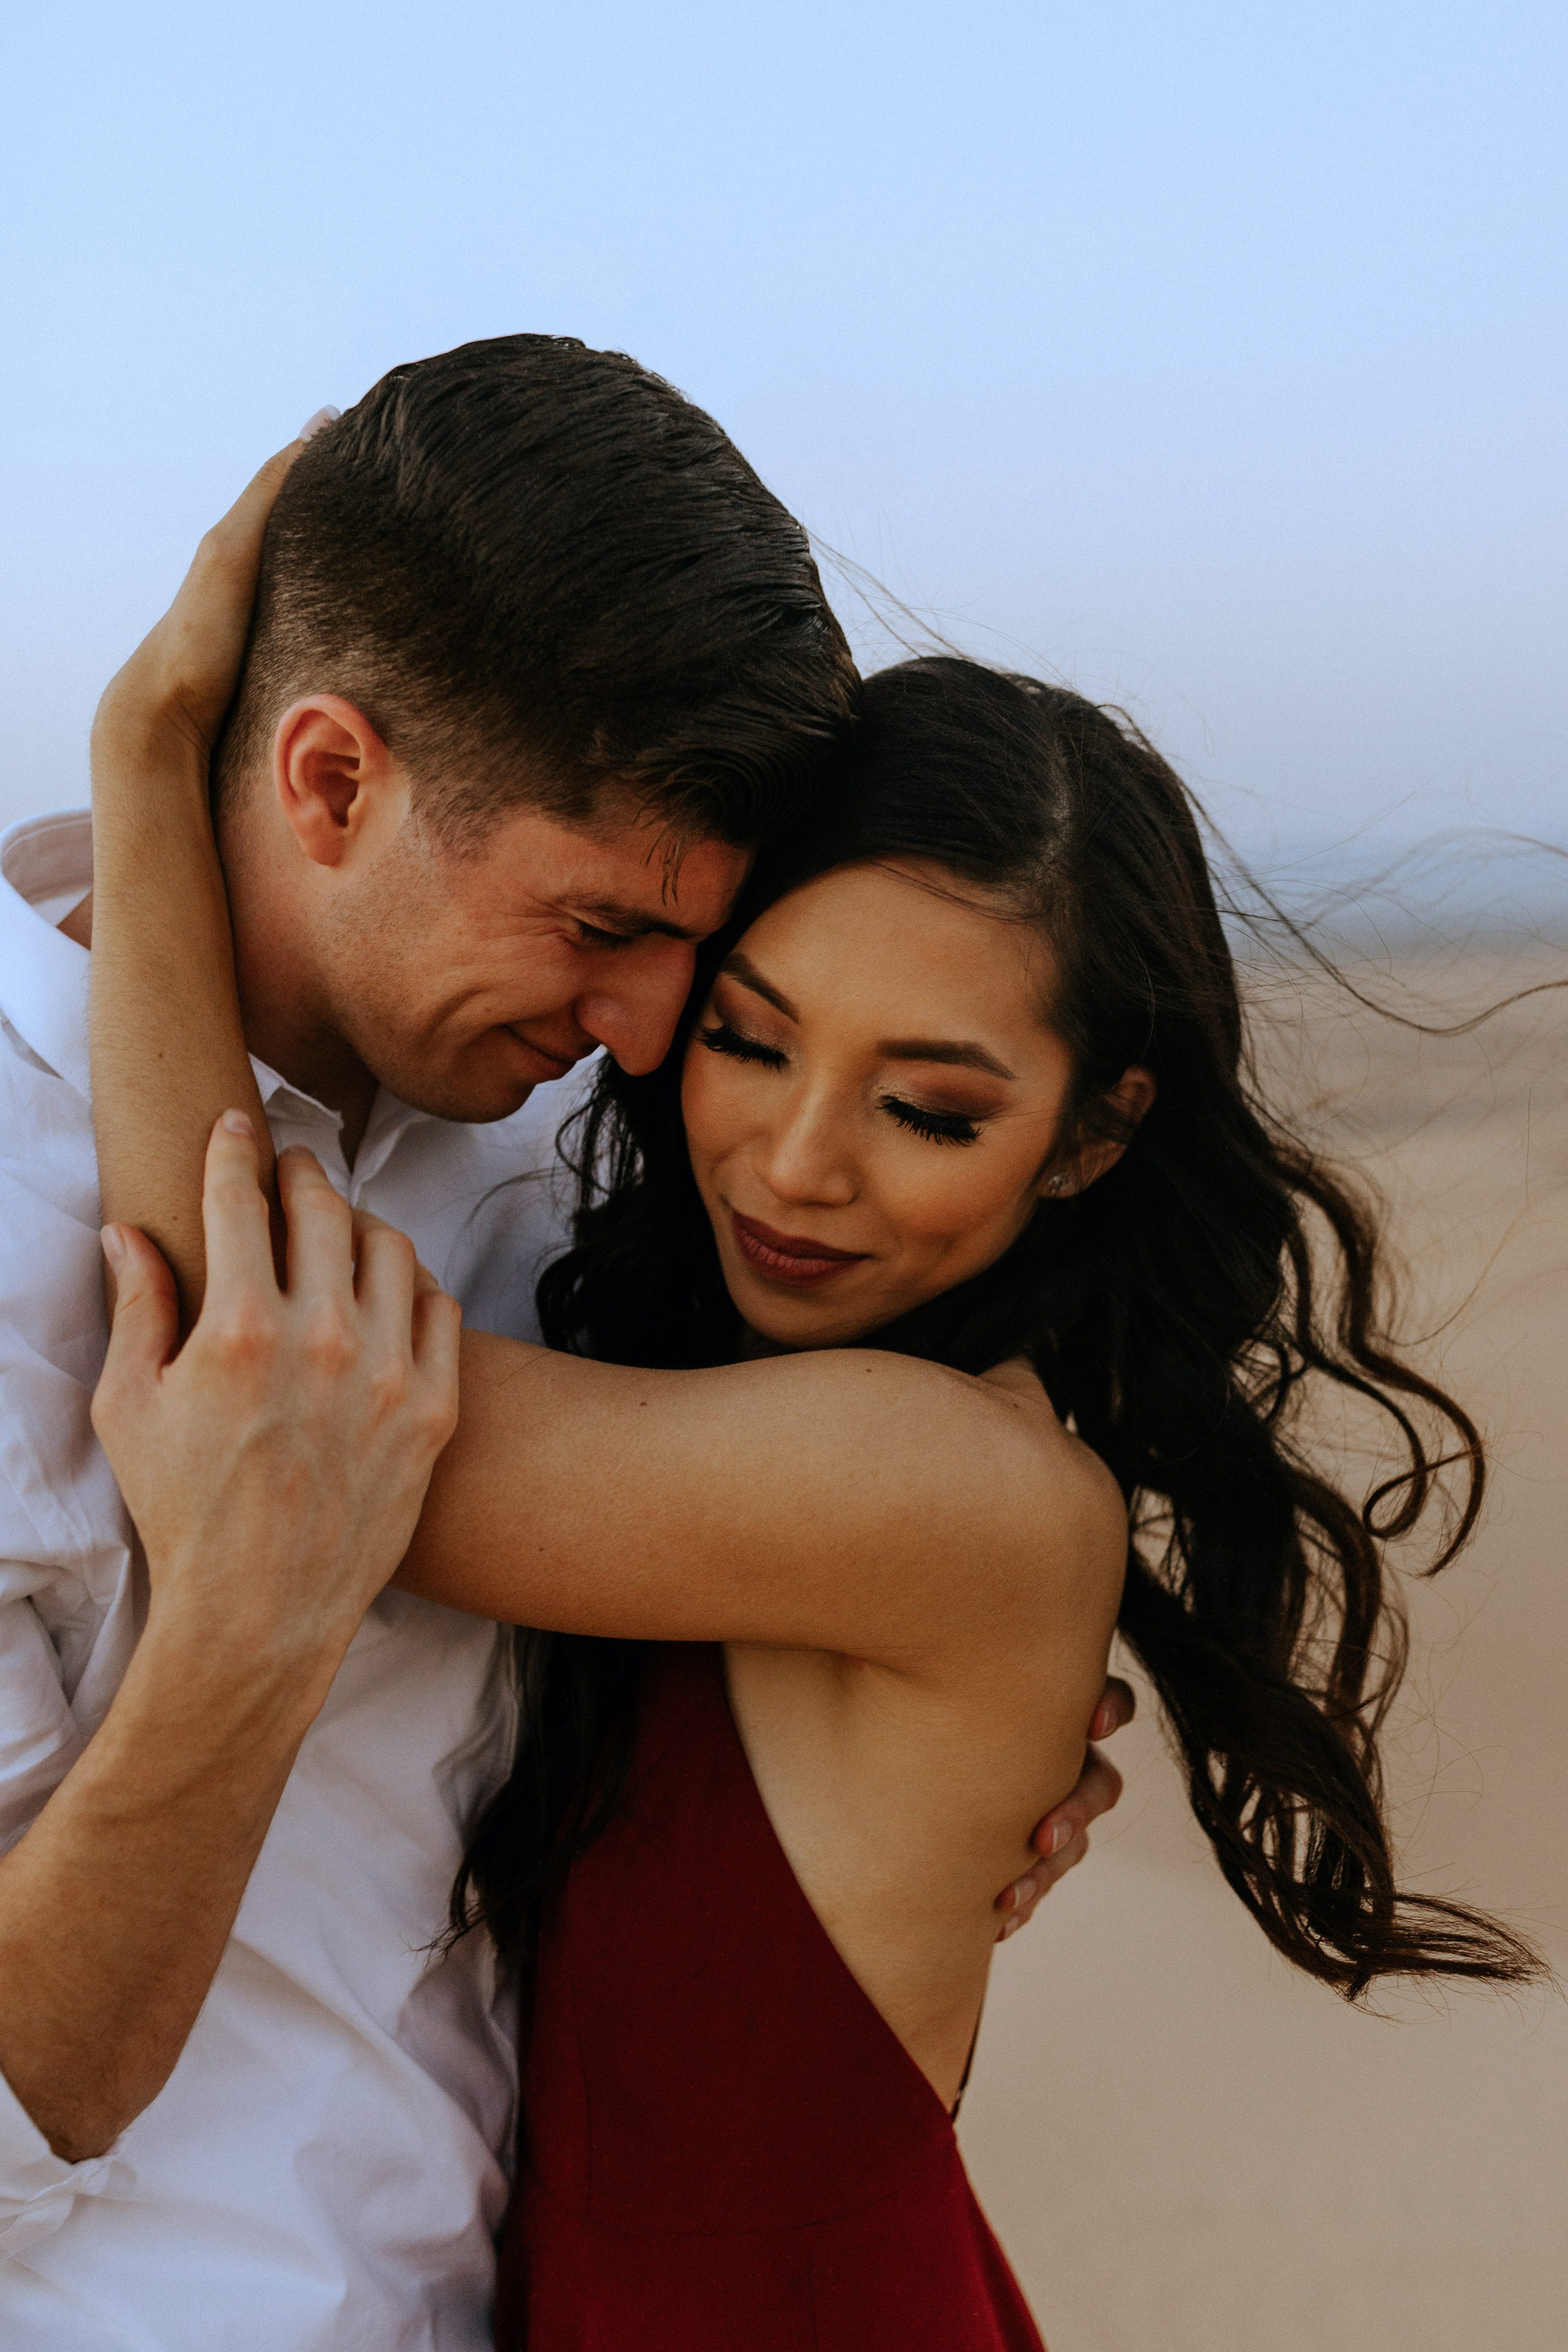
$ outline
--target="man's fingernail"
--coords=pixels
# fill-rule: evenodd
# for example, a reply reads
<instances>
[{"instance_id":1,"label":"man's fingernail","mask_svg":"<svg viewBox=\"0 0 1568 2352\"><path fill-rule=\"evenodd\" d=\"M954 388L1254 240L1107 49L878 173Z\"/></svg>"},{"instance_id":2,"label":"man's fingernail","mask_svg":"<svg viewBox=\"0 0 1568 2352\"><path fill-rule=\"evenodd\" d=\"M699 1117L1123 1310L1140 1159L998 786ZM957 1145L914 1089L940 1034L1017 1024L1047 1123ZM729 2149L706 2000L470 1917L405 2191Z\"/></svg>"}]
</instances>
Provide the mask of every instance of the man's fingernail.
<instances>
[{"instance_id":1,"label":"man's fingernail","mask_svg":"<svg viewBox=\"0 0 1568 2352\"><path fill-rule=\"evenodd\" d=\"M126 1255L126 1245L118 1226L110 1225L101 1229L100 1239L105 1257L111 1270L118 1274L122 1267Z\"/></svg>"},{"instance_id":2,"label":"man's fingernail","mask_svg":"<svg viewBox=\"0 0 1568 2352\"><path fill-rule=\"evenodd\" d=\"M1048 1853L1053 1857L1062 1852L1070 1842L1075 1833L1074 1826L1069 1821L1061 1820L1055 1824L1052 1831Z\"/></svg>"},{"instance_id":3,"label":"man's fingernail","mask_svg":"<svg viewBox=\"0 0 1568 2352\"><path fill-rule=\"evenodd\" d=\"M226 1130L238 1137L254 1140L255 1132L251 1120L245 1112L236 1109L231 1109L223 1114L221 1124Z\"/></svg>"},{"instance_id":4,"label":"man's fingernail","mask_svg":"<svg viewBox=\"0 0 1568 2352\"><path fill-rule=\"evenodd\" d=\"M307 441L326 425L340 419L342 412L334 405L328 404L318 409L300 428L297 437L300 441Z\"/></svg>"}]
</instances>

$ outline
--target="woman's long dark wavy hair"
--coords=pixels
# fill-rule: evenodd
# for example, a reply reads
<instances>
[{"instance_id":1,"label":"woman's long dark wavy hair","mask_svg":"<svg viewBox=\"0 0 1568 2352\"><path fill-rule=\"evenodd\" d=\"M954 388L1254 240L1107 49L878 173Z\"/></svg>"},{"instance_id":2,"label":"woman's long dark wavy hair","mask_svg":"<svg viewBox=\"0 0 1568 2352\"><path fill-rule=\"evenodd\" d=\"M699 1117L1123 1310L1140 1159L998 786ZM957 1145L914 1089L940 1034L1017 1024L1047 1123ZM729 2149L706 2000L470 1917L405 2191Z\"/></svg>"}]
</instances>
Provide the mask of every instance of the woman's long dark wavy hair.
<instances>
[{"instance_id":1,"label":"woman's long dark wavy hair","mask_svg":"<svg viewBox=\"0 0 1568 2352\"><path fill-rule=\"evenodd\" d=\"M1381 1329L1386 1292L1371 1204L1282 1127L1259 1099L1232 960L1189 794L1132 726L1069 691L951 657L910 660L868 680L859 744L825 824L757 876L735 925L706 951L682 1032L658 1071L629 1078L608 1059L568 1147L581 1186L574 1246L540 1281L540 1313L553 1346L638 1367L706 1366L732 1359L739 1330L687 1155L679 1101L684 1045L718 961L760 908L816 875L858 861L921 860L1039 929L1055 974L1048 1017L1072 1050L1077 1077L1057 1158L1109 1131L1127 1147L1112 1170L1074 1197L1044 1204L998 1263L866 1341L978 1373L1017 1353L1032 1360L1058 1411L1112 1470L1128 1502L1133 1535L1120 1628L1155 1685L1184 1766L1191 1801L1229 1884L1285 1957L1352 1999L1383 1975L1436 1974L1518 1982L1539 1966L1527 1944L1461 1904L1399 1890L1384 1816L1377 1737L1405 1664L1404 1619L1384 1568L1386 1545L1436 1521L1430 1572L1450 1562L1476 1525L1485 1477L1478 1431L1461 1407L1395 1353ZM630 1750L637 1683L636 1645L563 1635L521 1636L525 1729L515 1772L478 1827L454 1898L454 1929L484 1920L524 1967L548 1886L607 1818ZM1309 1458L1297 1410L1311 1383L1329 1383L1386 1417L1399 1467L1358 1502ZM1134 1134L1117 1129L1107 1092L1136 1065L1153 1072L1158 1097Z\"/></svg>"}]
</instances>

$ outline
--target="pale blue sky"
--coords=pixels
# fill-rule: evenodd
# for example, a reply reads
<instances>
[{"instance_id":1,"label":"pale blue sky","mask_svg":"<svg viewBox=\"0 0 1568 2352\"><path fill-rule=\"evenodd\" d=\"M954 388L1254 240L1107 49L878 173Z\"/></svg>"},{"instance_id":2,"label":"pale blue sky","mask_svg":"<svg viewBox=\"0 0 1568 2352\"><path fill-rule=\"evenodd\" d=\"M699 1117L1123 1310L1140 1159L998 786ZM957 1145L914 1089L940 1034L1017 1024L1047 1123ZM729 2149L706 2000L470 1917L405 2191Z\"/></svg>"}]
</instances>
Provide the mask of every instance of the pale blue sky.
<instances>
[{"instance_id":1,"label":"pale blue sky","mask_svg":"<svg viewBox=\"0 0 1568 2352\"><path fill-rule=\"evenodd\" d=\"M4 54L5 552L0 594L0 815L79 798L95 693L172 591L195 538L258 461L324 399L346 405L389 365L474 336L540 327L630 350L711 409L802 520L978 652L1046 668L1131 706L1248 847L1480 822L1568 835L1568 690L1564 679L1568 16L1557 0L1261 5L802 0L788 9L686 0L231 6L14 2Z\"/></svg>"}]
</instances>

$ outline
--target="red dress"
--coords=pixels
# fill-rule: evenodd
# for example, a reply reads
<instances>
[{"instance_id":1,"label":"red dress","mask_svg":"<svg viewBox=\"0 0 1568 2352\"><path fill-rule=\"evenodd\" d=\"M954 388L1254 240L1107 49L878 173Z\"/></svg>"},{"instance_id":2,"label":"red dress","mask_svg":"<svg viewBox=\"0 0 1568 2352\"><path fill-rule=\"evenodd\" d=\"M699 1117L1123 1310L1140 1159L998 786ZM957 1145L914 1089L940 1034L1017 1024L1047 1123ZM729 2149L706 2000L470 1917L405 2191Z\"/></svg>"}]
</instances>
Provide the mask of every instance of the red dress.
<instances>
[{"instance_id":1,"label":"red dress","mask_svg":"<svg viewBox=\"0 0 1568 2352\"><path fill-rule=\"evenodd\" d=\"M543 1927L524 2090L524 2164L501 2246L498 2352L1044 2352L1019 2289L974 2198L942 2102L846 1967L803 1894L769 1822L731 1717L718 1648L670 1645L647 1653L638 1737L624 1799L609 1827L575 1866Z\"/></svg>"}]
</instances>

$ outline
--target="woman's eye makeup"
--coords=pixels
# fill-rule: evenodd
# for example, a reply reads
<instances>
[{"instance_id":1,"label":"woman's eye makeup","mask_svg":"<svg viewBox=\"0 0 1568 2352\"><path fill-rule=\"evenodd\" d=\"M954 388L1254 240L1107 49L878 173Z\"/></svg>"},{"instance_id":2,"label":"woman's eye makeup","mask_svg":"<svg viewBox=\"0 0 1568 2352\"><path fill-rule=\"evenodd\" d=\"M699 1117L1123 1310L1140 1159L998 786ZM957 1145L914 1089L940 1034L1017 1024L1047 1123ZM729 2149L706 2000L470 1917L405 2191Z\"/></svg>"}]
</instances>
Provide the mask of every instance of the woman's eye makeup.
<instances>
[{"instance_id":1,"label":"woman's eye makeup","mask_svg":"<svg viewBox=\"0 0 1568 2352\"><path fill-rule=\"evenodd\" d=\"M894 1096L887 1095L880 1097L880 1107L902 1128L934 1142L965 1145L977 1141L982 1129L976 1118L959 1113L928 1109Z\"/></svg>"},{"instance_id":2,"label":"woman's eye makeup","mask_svg":"<svg viewBox=\"0 0 1568 2352\"><path fill-rule=\"evenodd\" d=\"M979 1117L956 1111L932 1109L890 1093L878 1097L878 1107L905 1130L931 1142L965 1146L978 1140L984 1121ZM788 1057L784 1048L769 1045L738 1028L721 1015L716 1013L697 1031L699 1041L710 1051L739 1062L773 1069L784 1068Z\"/></svg>"},{"instance_id":3,"label":"woman's eye makeup","mask_svg":"<svg viewBox=\"0 0 1568 2352\"><path fill-rule=\"evenodd\" d=\"M720 1016L699 1031L700 1039L709 1050L736 1060L773 1068L782 1067L787 1058L782 1049L767 1045L736 1029Z\"/></svg>"}]
</instances>

